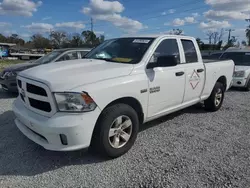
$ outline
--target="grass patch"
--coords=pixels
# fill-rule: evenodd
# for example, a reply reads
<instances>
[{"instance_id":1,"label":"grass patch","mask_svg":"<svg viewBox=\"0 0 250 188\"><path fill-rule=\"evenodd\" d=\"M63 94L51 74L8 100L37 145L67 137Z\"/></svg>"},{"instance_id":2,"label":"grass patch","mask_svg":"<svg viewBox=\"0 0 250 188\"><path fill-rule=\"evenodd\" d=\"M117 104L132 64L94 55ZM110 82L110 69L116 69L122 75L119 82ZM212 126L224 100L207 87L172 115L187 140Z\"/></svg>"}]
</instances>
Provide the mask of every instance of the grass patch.
<instances>
[{"instance_id":1,"label":"grass patch","mask_svg":"<svg viewBox=\"0 0 250 188\"><path fill-rule=\"evenodd\" d=\"M0 60L0 72L5 68L14 64L22 63L26 61L20 60Z\"/></svg>"}]
</instances>

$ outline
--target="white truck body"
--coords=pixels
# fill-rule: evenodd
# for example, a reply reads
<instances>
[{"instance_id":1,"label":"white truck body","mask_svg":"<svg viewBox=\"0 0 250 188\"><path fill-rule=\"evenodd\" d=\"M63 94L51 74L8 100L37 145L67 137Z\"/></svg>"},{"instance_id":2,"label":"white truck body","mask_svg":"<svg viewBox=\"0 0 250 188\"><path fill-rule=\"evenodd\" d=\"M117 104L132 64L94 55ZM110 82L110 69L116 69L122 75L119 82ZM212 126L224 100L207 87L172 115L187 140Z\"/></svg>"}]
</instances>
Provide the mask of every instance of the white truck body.
<instances>
[{"instance_id":1,"label":"white truck body","mask_svg":"<svg viewBox=\"0 0 250 188\"><path fill-rule=\"evenodd\" d=\"M236 87L243 88L247 89L249 92L250 88L250 47L238 48L233 48L230 48L227 50L222 54L221 59L231 59L234 61L235 65L235 71L233 76L233 80L232 87Z\"/></svg>"},{"instance_id":2,"label":"white truck body","mask_svg":"<svg viewBox=\"0 0 250 188\"><path fill-rule=\"evenodd\" d=\"M119 102L131 104L138 114L139 122L143 123L195 104L209 98L215 85L218 81L222 83L226 91L230 86L234 69L234 64L232 60L228 60L219 62L208 61L203 63L200 51L195 39L191 37L168 35L162 35L160 36L146 36L152 38L152 42L138 63L134 64L109 62L105 60L95 59L72 60L71 62L63 62L44 65L23 71L18 75L19 96L13 104L13 110L17 118L15 122L18 128L29 138L38 144L49 150L66 151L86 148L90 146L93 133L95 127L98 119L105 109L112 104ZM62 92L84 92L85 92L93 99L97 106L93 111L77 113L59 111L56 99L53 93ZM179 57L179 61L178 66L147 68L147 65L153 61L152 57L158 47L162 42L170 39L177 42ZM184 51L183 41L193 45L194 49L198 59L193 62L187 63L186 57ZM27 84L41 88L46 91L47 96L42 96L38 93L31 92L27 88ZM47 112L38 108L40 103L32 105L30 99L44 102L50 106L51 110ZM132 42L146 43L145 36L134 37ZM62 134L66 136L67 140L67 145L63 144L61 136Z\"/></svg>"}]
</instances>

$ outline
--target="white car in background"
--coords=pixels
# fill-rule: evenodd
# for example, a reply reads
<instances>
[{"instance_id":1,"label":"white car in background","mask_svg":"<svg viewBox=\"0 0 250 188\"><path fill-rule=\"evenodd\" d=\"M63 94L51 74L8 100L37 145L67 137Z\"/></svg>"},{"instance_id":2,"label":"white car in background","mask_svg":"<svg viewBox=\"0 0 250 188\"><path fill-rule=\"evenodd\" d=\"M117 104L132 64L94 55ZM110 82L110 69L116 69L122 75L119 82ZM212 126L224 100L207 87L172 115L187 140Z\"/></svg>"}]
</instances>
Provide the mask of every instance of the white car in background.
<instances>
[{"instance_id":1,"label":"white car in background","mask_svg":"<svg viewBox=\"0 0 250 188\"><path fill-rule=\"evenodd\" d=\"M224 52L220 58L221 59L231 59L234 61L235 65L235 71L233 76L233 80L232 87L238 87L243 88L248 91L250 91L250 47L245 47L243 48L230 48Z\"/></svg>"}]
</instances>

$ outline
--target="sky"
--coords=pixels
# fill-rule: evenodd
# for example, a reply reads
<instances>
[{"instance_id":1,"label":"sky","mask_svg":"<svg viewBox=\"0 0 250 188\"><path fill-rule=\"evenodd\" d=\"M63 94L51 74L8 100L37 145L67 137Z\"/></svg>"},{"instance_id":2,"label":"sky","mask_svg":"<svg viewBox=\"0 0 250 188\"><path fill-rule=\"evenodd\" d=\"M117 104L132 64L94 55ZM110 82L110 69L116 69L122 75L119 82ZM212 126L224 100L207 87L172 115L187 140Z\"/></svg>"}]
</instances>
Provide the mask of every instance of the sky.
<instances>
[{"instance_id":1,"label":"sky","mask_svg":"<svg viewBox=\"0 0 250 188\"><path fill-rule=\"evenodd\" d=\"M135 34L167 34L173 29L182 29L185 35L201 38L205 43L208 39L206 33L209 31L219 31L223 28L225 32L224 39L226 39L228 34L226 30L233 29L232 35L237 37L239 41L245 40L245 30L248 23L244 20L250 18L250 0L118 0L114 1L108 0L42 0L0 0L0 33L7 35L15 33L27 40L35 33L40 33L47 37L50 31L55 30L64 31L71 33L80 32L91 29L91 18L93 18L93 29L97 35L103 34L107 38L111 38Z\"/></svg>"}]
</instances>

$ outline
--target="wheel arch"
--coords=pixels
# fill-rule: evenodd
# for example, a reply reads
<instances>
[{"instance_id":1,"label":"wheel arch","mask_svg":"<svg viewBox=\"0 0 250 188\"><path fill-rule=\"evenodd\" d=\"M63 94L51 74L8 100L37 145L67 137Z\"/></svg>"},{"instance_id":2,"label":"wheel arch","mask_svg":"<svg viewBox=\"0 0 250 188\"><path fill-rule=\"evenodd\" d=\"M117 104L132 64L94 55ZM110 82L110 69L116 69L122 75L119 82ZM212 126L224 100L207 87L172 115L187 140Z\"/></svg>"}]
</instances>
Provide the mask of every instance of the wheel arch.
<instances>
[{"instance_id":1,"label":"wheel arch","mask_svg":"<svg viewBox=\"0 0 250 188\"><path fill-rule=\"evenodd\" d=\"M218 82L222 84L223 84L225 92L227 88L227 81L226 76L221 76L217 79L216 84Z\"/></svg>"},{"instance_id":2,"label":"wheel arch","mask_svg":"<svg viewBox=\"0 0 250 188\"><path fill-rule=\"evenodd\" d=\"M142 124L144 120L144 114L143 109L141 104L136 98L132 97L121 97L123 98L119 98L114 100L108 104L107 104L103 110L104 110L108 107L113 106L111 105L122 103L122 104L126 104L132 107L136 112L138 116L140 124ZM100 116L102 114L101 112Z\"/></svg>"}]
</instances>

